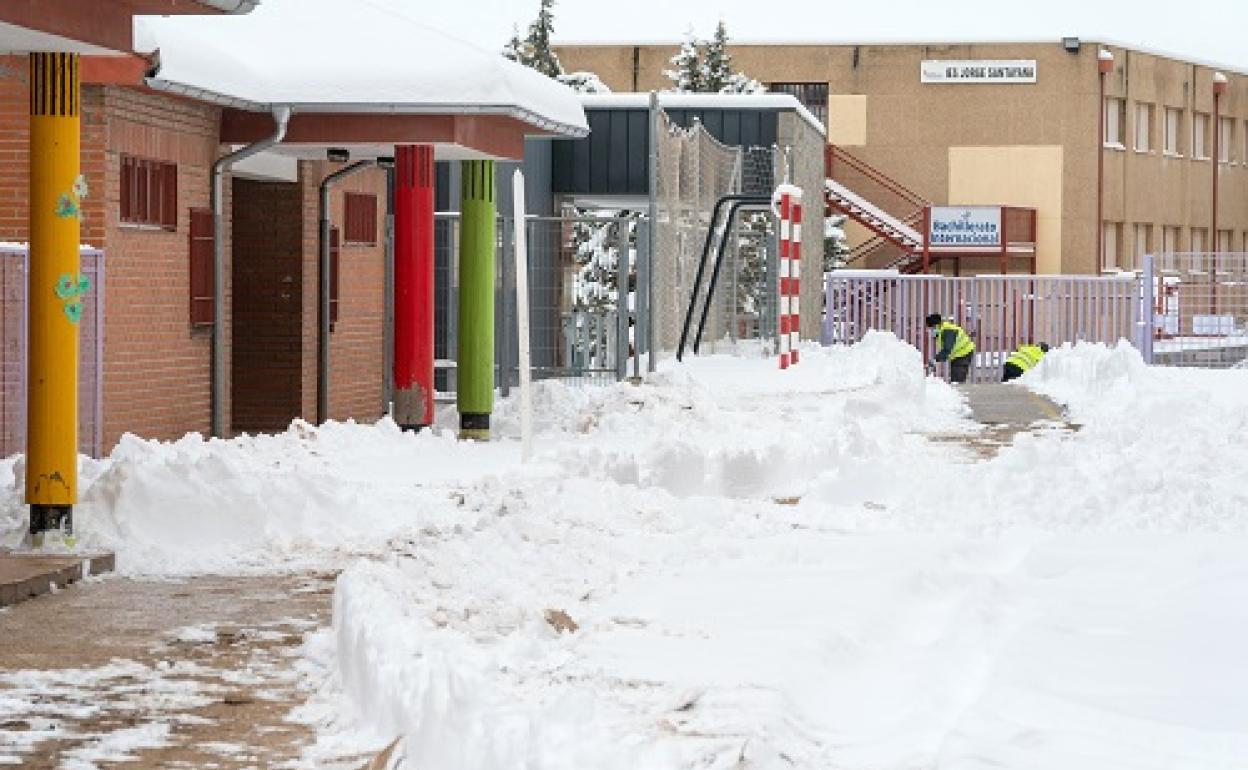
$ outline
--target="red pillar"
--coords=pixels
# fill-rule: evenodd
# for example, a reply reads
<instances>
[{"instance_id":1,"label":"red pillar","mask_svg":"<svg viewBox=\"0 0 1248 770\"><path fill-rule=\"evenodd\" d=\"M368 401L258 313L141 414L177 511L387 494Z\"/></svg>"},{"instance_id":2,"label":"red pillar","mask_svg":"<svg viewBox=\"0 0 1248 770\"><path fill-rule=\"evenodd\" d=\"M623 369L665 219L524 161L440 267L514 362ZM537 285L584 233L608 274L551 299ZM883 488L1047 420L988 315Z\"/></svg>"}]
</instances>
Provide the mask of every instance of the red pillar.
<instances>
[{"instance_id":1,"label":"red pillar","mask_svg":"<svg viewBox=\"0 0 1248 770\"><path fill-rule=\"evenodd\" d=\"M396 147L394 295L394 419L403 429L418 430L432 424L434 415L434 150L430 145Z\"/></svg>"}]
</instances>

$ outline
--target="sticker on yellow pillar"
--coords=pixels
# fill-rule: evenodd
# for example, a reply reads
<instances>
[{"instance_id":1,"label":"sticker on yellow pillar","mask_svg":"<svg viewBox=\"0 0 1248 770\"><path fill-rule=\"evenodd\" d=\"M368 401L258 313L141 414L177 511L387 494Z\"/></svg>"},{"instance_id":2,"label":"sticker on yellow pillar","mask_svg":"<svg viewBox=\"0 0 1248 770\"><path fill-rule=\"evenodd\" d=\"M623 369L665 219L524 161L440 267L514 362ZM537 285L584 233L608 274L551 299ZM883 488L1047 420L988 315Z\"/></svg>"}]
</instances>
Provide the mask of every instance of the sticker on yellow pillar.
<instances>
[{"instance_id":1,"label":"sticker on yellow pillar","mask_svg":"<svg viewBox=\"0 0 1248 770\"><path fill-rule=\"evenodd\" d=\"M72 217L81 219L81 201L86 198L89 192L89 188L84 176L79 173L70 191L59 196L55 213L57 217L62 218Z\"/></svg>"},{"instance_id":2,"label":"sticker on yellow pillar","mask_svg":"<svg viewBox=\"0 0 1248 770\"><path fill-rule=\"evenodd\" d=\"M83 308L82 299L91 288L91 282L88 276L81 274L76 279L69 274L63 274L59 279L54 289L55 295L64 302L63 309L66 316L71 323L76 324L80 321Z\"/></svg>"}]
</instances>

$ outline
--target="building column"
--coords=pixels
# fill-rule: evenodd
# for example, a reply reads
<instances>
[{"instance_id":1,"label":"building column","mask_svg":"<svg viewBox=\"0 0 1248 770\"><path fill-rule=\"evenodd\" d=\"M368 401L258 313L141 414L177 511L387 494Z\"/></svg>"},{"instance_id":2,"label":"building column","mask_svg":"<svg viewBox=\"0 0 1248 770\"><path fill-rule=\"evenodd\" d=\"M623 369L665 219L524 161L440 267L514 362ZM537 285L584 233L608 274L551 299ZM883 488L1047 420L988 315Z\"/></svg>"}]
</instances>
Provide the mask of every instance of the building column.
<instances>
[{"instance_id":1,"label":"building column","mask_svg":"<svg viewBox=\"0 0 1248 770\"><path fill-rule=\"evenodd\" d=\"M77 502L78 324L83 309L82 298L92 285L80 271L80 208L87 191L80 173L80 87L78 54L65 53L34 53L30 55L30 147L27 420L25 502L30 505L30 532L38 546L44 532L54 530L72 531L72 506Z\"/></svg>"},{"instance_id":2,"label":"building column","mask_svg":"<svg viewBox=\"0 0 1248 770\"><path fill-rule=\"evenodd\" d=\"M418 430L430 426L434 419L435 264L434 249L434 150L431 145L397 146L394 203L394 298L394 420L405 430Z\"/></svg>"},{"instance_id":3,"label":"building column","mask_svg":"<svg viewBox=\"0 0 1248 770\"><path fill-rule=\"evenodd\" d=\"M496 206L495 163L489 160L462 161L460 244L460 297L458 321L457 399L461 438L485 440L489 438L489 421L493 403L494 379L494 306Z\"/></svg>"}]
</instances>

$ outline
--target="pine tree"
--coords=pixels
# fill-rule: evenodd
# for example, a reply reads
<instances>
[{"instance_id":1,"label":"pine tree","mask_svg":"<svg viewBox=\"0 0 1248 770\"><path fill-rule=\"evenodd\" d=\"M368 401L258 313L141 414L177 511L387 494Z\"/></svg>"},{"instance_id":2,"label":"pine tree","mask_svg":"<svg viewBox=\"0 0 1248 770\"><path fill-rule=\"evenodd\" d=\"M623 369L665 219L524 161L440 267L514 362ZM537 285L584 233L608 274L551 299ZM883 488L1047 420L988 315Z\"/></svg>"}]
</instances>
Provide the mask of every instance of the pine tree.
<instances>
[{"instance_id":1,"label":"pine tree","mask_svg":"<svg viewBox=\"0 0 1248 770\"><path fill-rule=\"evenodd\" d=\"M725 24L721 19L717 26L712 40L706 44L704 56L700 68L702 76L702 90L709 93L723 92L732 76L731 67L731 58L727 50L728 37Z\"/></svg>"},{"instance_id":2,"label":"pine tree","mask_svg":"<svg viewBox=\"0 0 1248 770\"><path fill-rule=\"evenodd\" d=\"M718 90L721 93L734 94L750 94L765 93L767 89L758 81L740 72L731 75L724 86Z\"/></svg>"},{"instance_id":3,"label":"pine tree","mask_svg":"<svg viewBox=\"0 0 1248 770\"><path fill-rule=\"evenodd\" d=\"M590 94L604 94L611 93L611 89L603 83L594 72L578 71L561 75L556 79L577 93Z\"/></svg>"},{"instance_id":4,"label":"pine tree","mask_svg":"<svg viewBox=\"0 0 1248 770\"><path fill-rule=\"evenodd\" d=\"M557 78L564 73L558 58L552 48L551 40L554 22L553 7L555 0L540 0L538 17L531 24L524 43L527 47L531 58L525 64L552 78Z\"/></svg>"},{"instance_id":5,"label":"pine tree","mask_svg":"<svg viewBox=\"0 0 1248 770\"><path fill-rule=\"evenodd\" d=\"M508 59L529 66L529 57L525 50L524 45L519 36L519 32L518 27L513 25L513 35L505 45L502 52L503 56Z\"/></svg>"},{"instance_id":6,"label":"pine tree","mask_svg":"<svg viewBox=\"0 0 1248 770\"><path fill-rule=\"evenodd\" d=\"M698 41L695 39L692 29L686 32L685 39L678 54L669 61L676 68L672 70L665 70L665 75L674 82L676 92L689 93L703 92L705 89Z\"/></svg>"}]
</instances>

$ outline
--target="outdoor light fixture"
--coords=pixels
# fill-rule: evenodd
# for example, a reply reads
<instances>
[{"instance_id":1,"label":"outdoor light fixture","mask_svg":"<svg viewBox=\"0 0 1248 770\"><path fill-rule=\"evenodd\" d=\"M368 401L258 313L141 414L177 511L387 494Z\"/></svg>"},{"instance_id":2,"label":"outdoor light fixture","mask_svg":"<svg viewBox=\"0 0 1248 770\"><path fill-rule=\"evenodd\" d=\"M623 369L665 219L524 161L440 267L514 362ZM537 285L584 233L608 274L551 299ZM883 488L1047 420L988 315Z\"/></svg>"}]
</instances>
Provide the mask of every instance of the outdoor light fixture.
<instances>
[{"instance_id":1,"label":"outdoor light fixture","mask_svg":"<svg viewBox=\"0 0 1248 770\"><path fill-rule=\"evenodd\" d=\"M1062 38L1062 45L1065 50L1070 53L1078 53L1082 44L1078 37L1069 36Z\"/></svg>"},{"instance_id":2,"label":"outdoor light fixture","mask_svg":"<svg viewBox=\"0 0 1248 770\"><path fill-rule=\"evenodd\" d=\"M394 167L395 163L395 158L392 156L381 156L376 158L375 162L378 167L384 169L390 169Z\"/></svg>"},{"instance_id":3,"label":"outdoor light fixture","mask_svg":"<svg viewBox=\"0 0 1248 770\"><path fill-rule=\"evenodd\" d=\"M338 148L332 147L327 149L327 159L332 162L344 163L350 160L350 152L345 148Z\"/></svg>"}]
</instances>

